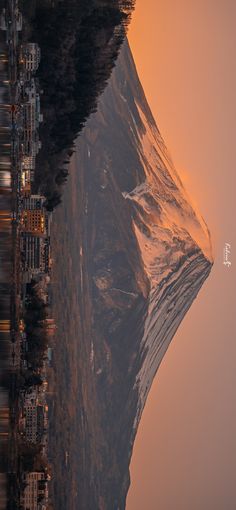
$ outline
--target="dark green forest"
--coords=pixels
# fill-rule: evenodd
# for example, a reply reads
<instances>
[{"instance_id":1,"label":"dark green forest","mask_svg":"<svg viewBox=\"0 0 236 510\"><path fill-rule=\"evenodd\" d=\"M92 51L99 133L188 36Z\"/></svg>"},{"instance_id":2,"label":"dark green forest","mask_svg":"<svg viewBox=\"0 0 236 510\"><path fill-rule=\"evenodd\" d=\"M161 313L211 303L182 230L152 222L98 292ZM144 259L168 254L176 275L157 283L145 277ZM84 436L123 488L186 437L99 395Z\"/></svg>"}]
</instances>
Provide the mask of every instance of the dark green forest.
<instances>
[{"instance_id":1,"label":"dark green forest","mask_svg":"<svg viewBox=\"0 0 236 510\"><path fill-rule=\"evenodd\" d=\"M82 130L90 114L96 111L98 100L106 85L113 69L122 43L125 37L135 0L39 0L23 1L21 7L27 22L27 36L29 40L36 41L41 46L42 57L39 70L37 74L40 81L40 86L43 91L41 101L44 120L40 132L40 137L42 141L42 149L38 157L35 179L35 191L39 189L44 193L47 199L47 209L52 210L61 201L62 187L67 180L69 159L73 152L74 140Z\"/></svg>"}]
</instances>

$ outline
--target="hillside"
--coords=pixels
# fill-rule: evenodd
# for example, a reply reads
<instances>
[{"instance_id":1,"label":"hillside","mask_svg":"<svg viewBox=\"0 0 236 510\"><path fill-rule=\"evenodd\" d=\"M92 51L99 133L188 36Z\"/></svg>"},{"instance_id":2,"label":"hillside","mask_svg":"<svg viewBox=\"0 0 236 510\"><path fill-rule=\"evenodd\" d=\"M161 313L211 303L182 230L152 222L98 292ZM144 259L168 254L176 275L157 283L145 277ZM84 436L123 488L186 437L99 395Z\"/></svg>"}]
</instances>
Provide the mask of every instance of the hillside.
<instances>
[{"instance_id":1,"label":"hillside","mask_svg":"<svg viewBox=\"0 0 236 510\"><path fill-rule=\"evenodd\" d=\"M91 510L124 510L129 486L129 466L138 426L150 387L159 365L178 327L209 274L212 264L211 243L207 227L203 219L196 214L178 176L150 110L137 74L127 41L123 46L108 86L100 99L97 113L92 115L76 144L76 152L71 162L71 174L65 192L62 206L56 211L54 228L55 264L54 269L55 291L54 312L58 322L58 345L55 363L58 392L54 412L55 429L53 433L52 454L56 471L55 492L57 508ZM65 475L64 462L65 451L69 452L70 463Z\"/></svg>"}]
</instances>

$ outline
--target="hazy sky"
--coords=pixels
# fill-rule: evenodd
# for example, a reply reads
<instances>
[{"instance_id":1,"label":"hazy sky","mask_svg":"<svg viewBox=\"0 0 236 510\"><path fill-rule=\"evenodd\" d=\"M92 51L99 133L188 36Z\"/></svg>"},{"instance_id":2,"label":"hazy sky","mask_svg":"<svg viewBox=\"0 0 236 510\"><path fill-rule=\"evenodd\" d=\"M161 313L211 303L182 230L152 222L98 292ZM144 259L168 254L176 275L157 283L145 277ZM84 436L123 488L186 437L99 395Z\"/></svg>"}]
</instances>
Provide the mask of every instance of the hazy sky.
<instances>
[{"instance_id":1,"label":"hazy sky","mask_svg":"<svg viewBox=\"0 0 236 510\"><path fill-rule=\"evenodd\" d=\"M138 0L129 34L129 38L141 80L158 126L172 155L173 159L189 193L197 204L212 233L215 256L215 264L211 274L175 336L155 379L141 422L135 445L131 469L132 484L128 498L127 510L232 510L236 509L236 337L235 300L236 265L235 207L236 121L236 66L235 62L236 42L236 0ZM226 242L231 244L231 268L223 266L223 249Z\"/></svg>"}]
</instances>

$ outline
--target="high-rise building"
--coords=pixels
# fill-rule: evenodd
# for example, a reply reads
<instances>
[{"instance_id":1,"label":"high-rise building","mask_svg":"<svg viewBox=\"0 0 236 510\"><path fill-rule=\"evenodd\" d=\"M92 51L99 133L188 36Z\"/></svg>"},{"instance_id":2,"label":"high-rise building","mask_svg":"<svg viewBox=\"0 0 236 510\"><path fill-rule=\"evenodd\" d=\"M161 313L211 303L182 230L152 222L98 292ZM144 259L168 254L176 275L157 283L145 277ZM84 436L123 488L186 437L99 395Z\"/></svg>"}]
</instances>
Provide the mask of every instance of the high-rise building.
<instances>
[{"instance_id":1,"label":"high-rise building","mask_svg":"<svg viewBox=\"0 0 236 510\"><path fill-rule=\"evenodd\" d=\"M23 200L23 205L24 209L21 215L21 219L22 231L26 232L41 236L46 233L46 219L47 213L45 209L44 210L44 205L45 197L38 195L32 195L26 196Z\"/></svg>"},{"instance_id":2,"label":"high-rise building","mask_svg":"<svg viewBox=\"0 0 236 510\"><path fill-rule=\"evenodd\" d=\"M21 166L22 170L26 170L24 169L30 170L34 170L35 166L35 158L34 158L31 156L23 156L21 163Z\"/></svg>"},{"instance_id":3,"label":"high-rise building","mask_svg":"<svg viewBox=\"0 0 236 510\"><path fill-rule=\"evenodd\" d=\"M27 209L22 212L21 218L21 222L22 230L25 232L31 233L39 236L45 234L45 211L41 209L37 209L29 210Z\"/></svg>"},{"instance_id":4,"label":"high-rise building","mask_svg":"<svg viewBox=\"0 0 236 510\"><path fill-rule=\"evenodd\" d=\"M44 205L45 199L45 197L41 195L31 195L31 196L24 199L23 203L24 209L32 210L37 209L42 209Z\"/></svg>"},{"instance_id":5,"label":"high-rise building","mask_svg":"<svg viewBox=\"0 0 236 510\"><path fill-rule=\"evenodd\" d=\"M38 405L27 403L24 408L25 414L25 436L26 440L35 444L41 441L44 433L44 409L43 405Z\"/></svg>"},{"instance_id":6,"label":"high-rise building","mask_svg":"<svg viewBox=\"0 0 236 510\"><path fill-rule=\"evenodd\" d=\"M47 475L43 472L30 472L25 474L24 479L25 484L25 488L21 497L21 504L24 510L38 510L44 507L40 505L46 504L48 500L48 482ZM40 500L41 504L39 504Z\"/></svg>"},{"instance_id":7,"label":"high-rise building","mask_svg":"<svg viewBox=\"0 0 236 510\"><path fill-rule=\"evenodd\" d=\"M41 57L41 51L39 46L35 43L27 43L22 46L22 55L25 67L27 71L35 72L38 69Z\"/></svg>"},{"instance_id":8,"label":"high-rise building","mask_svg":"<svg viewBox=\"0 0 236 510\"><path fill-rule=\"evenodd\" d=\"M51 239L33 235L27 232L23 232L21 238L21 242L22 262L24 271L29 271L32 276L42 272L47 273L50 271L50 240Z\"/></svg>"}]
</instances>

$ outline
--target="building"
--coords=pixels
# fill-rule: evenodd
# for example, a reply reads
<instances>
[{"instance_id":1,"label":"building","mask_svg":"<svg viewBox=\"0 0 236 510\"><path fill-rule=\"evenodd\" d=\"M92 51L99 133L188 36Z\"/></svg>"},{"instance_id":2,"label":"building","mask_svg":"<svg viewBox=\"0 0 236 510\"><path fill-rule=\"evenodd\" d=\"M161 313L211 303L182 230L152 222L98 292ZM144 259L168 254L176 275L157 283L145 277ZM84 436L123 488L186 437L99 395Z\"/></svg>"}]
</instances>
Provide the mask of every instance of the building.
<instances>
[{"instance_id":1,"label":"building","mask_svg":"<svg viewBox=\"0 0 236 510\"><path fill-rule=\"evenodd\" d=\"M45 197L38 195L32 195L26 196L23 200L23 210L21 215L21 219L22 231L26 232L41 236L46 233L46 219L47 213L45 209L44 210L44 205Z\"/></svg>"},{"instance_id":2,"label":"building","mask_svg":"<svg viewBox=\"0 0 236 510\"><path fill-rule=\"evenodd\" d=\"M21 168L21 180L20 184L21 188L21 192L22 192L24 196L30 196L31 192L31 170L29 169Z\"/></svg>"},{"instance_id":3,"label":"building","mask_svg":"<svg viewBox=\"0 0 236 510\"><path fill-rule=\"evenodd\" d=\"M36 406L38 397L38 389L37 389L30 387L30 389L28 391L24 392L24 406Z\"/></svg>"},{"instance_id":4,"label":"building","mask_svg":"<svg viewBox=\"0 0 236 510\"><path fill-rule=\"evenodd\" d=\"M21 215L21 259L24 272L25 273L24 278L25 284L34 276L44 273L49 274L51 269L51 264L50 227L52 218L52 214L46 211L45 206L44 208L45 197L41 195L25 195L22 202L23 208Z\"/></svg>"},{"instance_id":5,"label":"building","mask_svg":"<svg viewBox=\"0 0 236 510\"><path fill-rule=\"evenodd\" d=\"M41 236L41 235L45 234L45 211L41 209L29 210L27 209L22 211L21 218L21 223L22 231L34 234L35 235Z\"/></svg>"},{"instance_id":6,"label":"building","mask_svg":"<svg viewBox=\"0 0 236 510\"><path fill-rule=\"evenodd\" d=\"M3 8L0 18L0 29L4 31L7 31L9 26L9 20L7 17L5 8ZM14 12L16 27L17 32L22 30L22 15L18 8L15 8Z\"/></svg>"},{"instance_id":7,"label":"building","mask_svg":"<svg viewBox=\"0 0 236 510\"><path fill-rule=\"evenodd\" d=\"M50 240L51 239L33 235L27 232L23 233L22 232L21 241L22 265L25 272L29 272L31 276L42 273L49 273L51 268L50 249Z\"/></svg>"},{"instance_id":8,"label":"building","mask_svg":"<svg viewBox=\"0 0 236 510\"><path fill-rule=\"evenodd\" d=\"M50 241L50 237L46 237L44 245L43 258L44 272L47 273L49 273L51 269L51 250Z\"/></svg>"},{"instance_id":9,"label":"building","mask_svg":"<svg viewBox=\"0 0 236 510\"><path fill-rule=\"evenodd\" d=\"M47 335L53 337L55 334L57 327L56 323L54 318L47 318L39 322L42 324L43 324L47 331Z\"/></svg>"},{"instance_id":10,"label":"building","mask_svg":"<svg viewBox=\"0 0 236 510\"><path fill-rule=\"evenodd\" d=\"M21 163L21 170L34 170L35 168L35 158L34 158L31 156L23 156Z\"/></svg>"},{"instance_id":11,"label":"building","mask_svg":"<svg viewBox=\"0 0 236 510\"><path fill-rule=\"evenodd\" d=\"M41 238L37 236L33 236L26 233L22 235L21 242L22 262L23 266L23 270L26 271L30 270L32 273L41 271Z\"/></svg>"},{"instance_id":12,"label":"building","mask_svg":"<svg viewBox=\"0 0 236 510\"><path fill-rule=\"evenodd\" d=\"M52 365L53 355L53 349L50 347L49 346L47 355L48 359L48 364L51 368Z\"/></svg>"},{"instance_id":13,"label":"building","mask_svg":"<svg viewBox=\"0 0 236 510\"><path fill-rule=\"evenodd\" d=\"M48 242L50 245L50 230L52 218L52 213L46 211L44 205L46 200L44 196L40 195L32 195L28 196L25 196L22 203L23 207L23 211L21 217L21 222L23 229L23 231L32 233L35 235L45 235L45 237L48 237Z\"/></svg>"},{"instance_id":14,"label":"building","mask_svg":"<svg viewBox=\"0 0 236 510\"><path fill-rule=\"evenodd\" d=\"M30 106L25 105L24 110L24 117L23 136L23 140L24 154L29 157L33 157L34 161L42 146L38 133L37 129L39 129L34 126L35 122L34 115L36 114Z\"/></svg>"},{"instance_id":15,"label":"building","mask_svg":"<svg viewBox=\"0 0 236 510\"><path fill-rule=\"evenodd\" d=\"M26 485L23 493L21 497L21 503L23 510L39 510L46 507L48 499L48 480L47 475L43 472L30 472L25 474L24 479L25 485Z\"/></svg>"},{"instance_id":16,"label":"building","mask_svg":"<svg viewBox=\"0 0 236 510\"><path fill-rule=\"evenodd\" d=\"M21 183L21 191L24 196L29 196L31 192L31 184L30 175L28 172L22 176Z\"/></svg>"},{"instance_id":17,"label":"building","mask_svg":"<svg viewBox=\"0 0 236 510\"><path fill-rule=\"evenodd\" d=\"M21 158L20 165L21 177L23 180L25 174L27 173L29 176L29 181L32 183L34 180L34 174L36 163L36 155L32 154L30 155L26 155L26 154Z\"/></svg>"},{"instance_id":18,"label":"building","mask_svg":"<svg viewBox=\"0 0 236 510\"><path fill-rule=\"evenodd\" d=\"M27 402L24 407L25 417L25 436L26 440L35 444L41 442L43 436L45 431L44 420L44 405L38 405Z\"/></svg>"},{"instance_id":19,"label":"building","mask_svg":"<svg viewBox=\"0 0 236 510\"><path fill-rule=\"evenodd\" d=\"M31 134L39 128L39 124L43 121L43 116L40 112L40 98L38 93L34 98L30 98L23 106L23 121L24 131L28 132Z\"/></svg>"},{"instance_id":20,"label":"building","mask_svg":"<svg viewBox=\"0 0 236 510\"><path fill-rule=\"evenodd\" d=\"M36 156L41 148L41 143L39 139L38 131L40 123L43 121L43 115L41 114L40 103L40 95L37 89L35 80L31 79L28 83L25 89L25 101L23 105L23 140L24 152L26 156L31 157L35 160Z\"/></svg>"},{"instance_id":21,"label":"building","mask_svg":"<svg viewBox=\"0 0 236 510\"><path fill-rule=\"evenodd\" d=\"M39 209L43 209L45 201L45 197L41 195L31 195L31 196L24 199L23 204L24 209L31 210Z\"/></svg>"},{"instance_id":22,"label":"building","mask_svg":"<svg viewBox=\"0 0 236 510\"><path fill-rule=\"evenodd\" d=\"M2 11L2 12L0 16L0 30L6 31L7 29L6 13L6 9L4 8Z\"/></svg>"},{"instance_id":23,"label":"building","mask_svg":"<svg viewBox=\"0 0 236 510\"><path fill-rule=\"evenodd\" d=\"M43 120L43 116L41 113L40 99L39 86L38 81L33 78L31 78L29 82L28 80L26 87L25 85L25 94L26 104L34 105L35 109L35 119L36 125L40 126L39 125Z\"/></svg>"},{"instance_id":24,"label":"building","mask_svg":"<svg viewBox=\"0 0 236 510\"><path fill-rule=\"evenodd\" d=\"M39 46L35 43L27 43L23 45L22 46L22 57L26 71L33 72L35 72L38 68L40 63L41 55L41 51Z\"/></svg>"},{"instance_id":25,"label":"building","mask_svg":"<svg viewBox=\"0 0 236 510\"><path fill-rule=\"evenodd\" d=\"M35 156L26 156L26 155L22 157L20 166L21 180L21 190L24 196L30 196L31 192L31 185L34 180L34 172L35 168L36 160Z\"/></svg>"}]
</instances>

